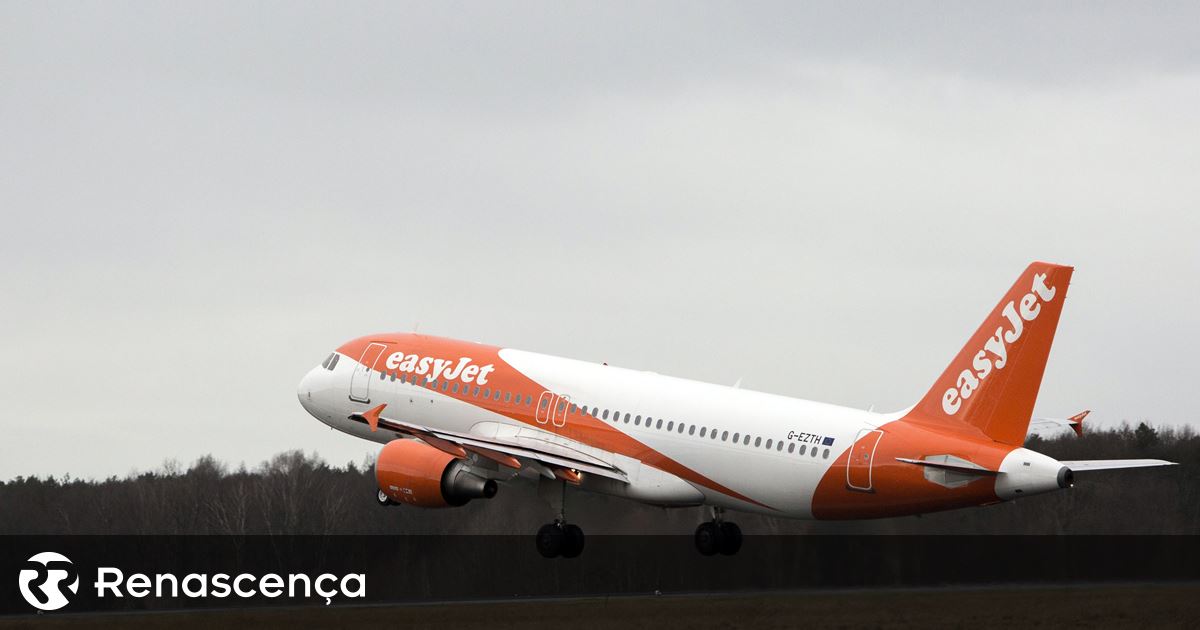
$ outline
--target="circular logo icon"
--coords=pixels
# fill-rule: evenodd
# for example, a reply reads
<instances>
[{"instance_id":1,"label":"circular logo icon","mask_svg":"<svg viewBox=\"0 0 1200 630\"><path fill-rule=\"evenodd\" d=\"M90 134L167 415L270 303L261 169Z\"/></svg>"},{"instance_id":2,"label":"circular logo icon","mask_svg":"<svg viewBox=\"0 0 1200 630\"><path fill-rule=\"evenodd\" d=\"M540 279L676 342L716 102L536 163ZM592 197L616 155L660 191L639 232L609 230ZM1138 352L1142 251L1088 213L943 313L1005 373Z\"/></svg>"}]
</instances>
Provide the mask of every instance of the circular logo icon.
<instances>
[{"instance_id":1,"label":"circular logo icon","mask_svg":"<svg viewBox=\"0 0 1200 630\"><path fill-rule=\"evenodd\" d=\"M28 559L19 574L19 586L22 595L29 604L40 610L50 611L59 609L69 604L67 590L72 596L78 592L79 582L78 573L70 560L64 556L55 552L41 552Z\"/></svg>"}]
</instances>

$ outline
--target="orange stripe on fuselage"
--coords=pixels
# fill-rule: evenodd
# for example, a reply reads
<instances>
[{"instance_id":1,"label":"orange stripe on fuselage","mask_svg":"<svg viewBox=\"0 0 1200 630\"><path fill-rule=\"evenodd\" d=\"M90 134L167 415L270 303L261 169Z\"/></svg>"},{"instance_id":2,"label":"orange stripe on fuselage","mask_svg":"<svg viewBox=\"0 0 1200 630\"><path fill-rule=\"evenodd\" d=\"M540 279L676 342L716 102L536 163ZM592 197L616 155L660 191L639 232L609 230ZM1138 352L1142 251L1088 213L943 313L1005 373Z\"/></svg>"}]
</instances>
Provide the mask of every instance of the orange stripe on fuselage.
<instances>
[{"instance_id":1,"label":"orange stripe on fuselage","mask_svg":"<svg viewBox=\"0 0 1200 630\"><path fill-rule=\"evenodd\" d=\"M439 393L513 419L533 427L572 439L593 447L626 456L728 496L768 509L775 509L722 485L679 463L662 453L590 415L581 413L577 405L575 413L569 413L564 427L538 423L534 416L541 394L549 390L501 359L498 347L445 338L407 333L394 333L362 337L348 342L336 350L357 362L370 343L384 343L387 347L371 369L394 373L385 366L389 355L400 352L451 361L451 368L463 357L468 357L475 366L493 365L495 370L487 374L485 388L499 390L532 397L533 403L529 406L468 395L461 388L458 394L438 389ZM570 392L551 392L559 395ZM420 375L422 384L426 375Z\"/></svg>"}]
</instances>

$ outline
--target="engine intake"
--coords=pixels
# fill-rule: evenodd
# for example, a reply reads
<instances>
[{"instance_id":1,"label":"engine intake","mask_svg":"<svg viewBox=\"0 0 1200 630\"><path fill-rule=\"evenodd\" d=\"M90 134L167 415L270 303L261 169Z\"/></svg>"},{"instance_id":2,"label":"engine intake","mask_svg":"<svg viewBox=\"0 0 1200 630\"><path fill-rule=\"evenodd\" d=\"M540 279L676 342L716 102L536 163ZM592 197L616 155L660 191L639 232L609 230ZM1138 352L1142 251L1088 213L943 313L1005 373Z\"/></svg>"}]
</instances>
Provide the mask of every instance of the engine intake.
<instances>
[{"instance_id":1,"label":"engine intake","mask_svg":"<svg viewBox=\"0 0 1200 630\"><path fill-rule=\"evenodd\" d=\"M464 505L472 499L494 497L498 489L497 481L474 474L466 461L444 452L423 442L407 439L400 439L387 443L380 452L375 465L378 488L394 502L425 507L456 507Z\"/></svg>"}]
</instances>

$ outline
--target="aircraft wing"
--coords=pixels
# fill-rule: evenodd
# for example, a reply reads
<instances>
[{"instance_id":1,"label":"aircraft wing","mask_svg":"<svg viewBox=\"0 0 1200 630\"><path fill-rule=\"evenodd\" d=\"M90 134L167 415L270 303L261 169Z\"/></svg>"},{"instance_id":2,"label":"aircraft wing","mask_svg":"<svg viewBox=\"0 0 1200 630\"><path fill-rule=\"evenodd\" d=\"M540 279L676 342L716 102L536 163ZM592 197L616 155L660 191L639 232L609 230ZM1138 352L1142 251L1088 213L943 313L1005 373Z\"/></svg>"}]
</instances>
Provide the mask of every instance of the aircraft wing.
<instances>
[{"instance_id":1,"label":"aircraft wing","mask_svg":"<svg viewBox=\"0 0 1200 630\"><path fill-rule=\"evenodd\" d=\"M1029 427L1029 433L1036 433L1044 430L1048 430L1060 428L1070 428L1077 436L1082 437L1083 433L1083 420L1090 414L1090 410L1086 410L1068 418L1064 419L1044 417L1036 417L1031 420Z\"/></svg>"},{"instance_id":2,"label":"aircraft wing","mask_svg":"<svg viewBox=\"0 0 1200 630\"><path fill-rule=\"evenodd\" d=\"M1060 463L1074 472L1084 472L1098 470L1121 469L1177 465L1176 463L1155 459L1125 459L1123 460L1091 460L1061 461Z\"/></svg>"},{"instance_id":3,"label":"aircraft wing","mask_svg":"<svg viewBox=\"0 0 1200 630\"><path fill-rule=\"evenodd\" d=\"M366 412L351 414L349 419L367 424L373 431L381 429L418 438L432 446L457 457L465 457L469 451L503 465L518 469L528 465L549 478L561 478L573 483L578 483L578 471L627 482L628 478L624 472L600 460L575 458L556 453L549 453L525 446L518 446L499 440L486 438L471 434L434 429L396 419L386 418L381 415L387 404L383 404Z\"/></svg>"}]
</instances>

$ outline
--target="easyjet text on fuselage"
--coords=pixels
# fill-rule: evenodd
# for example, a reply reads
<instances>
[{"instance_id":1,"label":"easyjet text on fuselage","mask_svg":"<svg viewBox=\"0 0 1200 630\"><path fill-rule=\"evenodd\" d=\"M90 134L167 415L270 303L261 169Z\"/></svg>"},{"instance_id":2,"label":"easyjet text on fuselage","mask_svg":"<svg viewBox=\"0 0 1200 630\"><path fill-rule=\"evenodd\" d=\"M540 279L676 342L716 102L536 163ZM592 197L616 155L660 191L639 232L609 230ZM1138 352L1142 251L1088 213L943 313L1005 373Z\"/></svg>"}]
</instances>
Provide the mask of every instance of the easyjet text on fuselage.
<instances>
[{"instance_id":1,"label":"easyjet text on fuselage","mask_svg":"<svg viewBox=\"0 0 1200 630\"><path fill-rule=\"evenodd\" d=\"M401 352L395 352L388 356L386 363L386 369L426 376L431 380L442 378L449 380L459 380L465 383L475 383L479 385L486 385L489 374L495 370L494 363L481 366L473 364L473 359L469 357L460 357L457 361Z\"/></svg>"}]
</instances>

